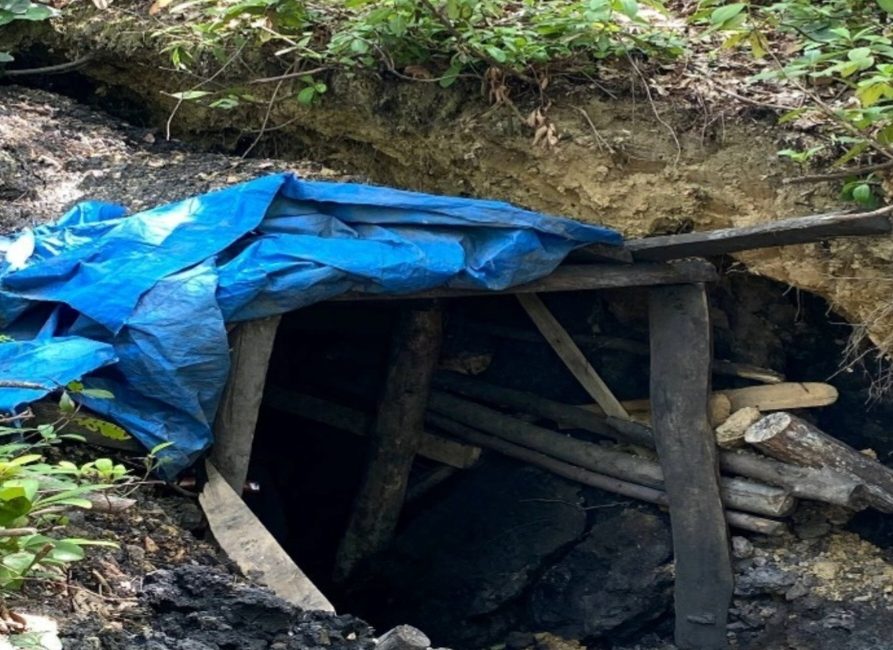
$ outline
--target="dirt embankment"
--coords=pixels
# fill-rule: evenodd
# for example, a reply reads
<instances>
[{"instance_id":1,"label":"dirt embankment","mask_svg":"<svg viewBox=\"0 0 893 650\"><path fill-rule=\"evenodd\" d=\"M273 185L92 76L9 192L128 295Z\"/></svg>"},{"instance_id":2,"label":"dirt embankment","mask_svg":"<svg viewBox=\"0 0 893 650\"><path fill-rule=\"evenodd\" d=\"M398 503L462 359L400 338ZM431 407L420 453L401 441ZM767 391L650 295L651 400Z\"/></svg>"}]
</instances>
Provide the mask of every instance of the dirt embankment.
<instances>
[{"instance_id":1,"label":"dirt embankment","mask_svg":"<svg viewBox=\"0 0 893 650\"><path fill-rule=\"evenodd\" d=\"M388 184L419 190L505 199L538 210L611 225L631 236L740 225L837 208L834 185L783 185L782 179L800 172L775 154L781 146L810 135L778 129L771 116L732 104L696 106L689 100L664 99L655 107L645 97L612 99L594 87L552 85L553 104L546 114L560 136L557 147L533 146L533 131L523 119L532 106L519 96L516 106L489 106L476 84L443 90L437 84L335 76L319 104L307 109L294 101L280 101L293 90L286 82L269 114L266 136L255 150L281 158L313 159ZM203 77L172 73L152 34L159 26L143 6L114 6L103 13L85 5L70 6L64 19L35 39L22 31L14 38L19 51L28 51L29 43L51 41L55 57L72 59L91 51L93 58L78 81L68 81L69 90L121 111L135 111L163 137L164 126L177 102L162 93L190 90L219 70L210 66ZM853 324L866 324L872 340L884 351L893 349L893 309L889 296L893 241L880 237L746 253L736 256L751 271L823 296ZM266 102L277 83L247 86L261 101L259 105L231 111L208 110L192 102L181 102L169 125L174 136L223 149L251 144L266 114ZM278 72L255 53L215 78L209 86L235 84Z\"/></svg>"}]
</instances>

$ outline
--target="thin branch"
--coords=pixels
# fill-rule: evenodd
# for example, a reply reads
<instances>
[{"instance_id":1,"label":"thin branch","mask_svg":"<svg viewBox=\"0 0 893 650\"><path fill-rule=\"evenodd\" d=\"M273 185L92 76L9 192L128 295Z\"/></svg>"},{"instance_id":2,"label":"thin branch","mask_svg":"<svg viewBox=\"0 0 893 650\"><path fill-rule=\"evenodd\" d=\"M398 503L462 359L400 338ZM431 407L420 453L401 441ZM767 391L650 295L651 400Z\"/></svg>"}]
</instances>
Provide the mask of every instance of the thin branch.
<instances>
[{"instance_id":1,"label":"thin branch","mask_svg":"<svg viewBox=\"0 0 893 650\"><path fill-rule=\"evenodd\" d=\"M256 79L249 81L250 85L267 83L278 82L294 78L298 78L307 75L311 75L330 70L333 66L322 66L308 70L292 72L281 75Z\"/></svg>"},{"instance_id":2,"label":"thin branch","mask_svg":"<svg viewBox=\"0 0 893 650\"><path fill-rule=\"evenodd\" d=\"M893 168L893 159L882 163L871 164L859 167L843 169L839 171L819 174L805 175L785 179L781 182L786 185L792 184L844 179L853 176L860 176L872 172L886 169Z\"/></svg>"},{"instance_id":3,"label":"thin branch","mask_svg":"<svg viewBox=\"0 0 893 650\"><path fill-rule=\"evenodd\" d=\"M242 153L241 158L246 158L259 142L265 133L271 114L274 105L279 92L286 79L280 79L277 83L267 106L267 109L259 132L249 147Z\"/></svg>"},{"instance_id":4,"label":"thin branch","mask_svg":"<svg viewBox=\"0 0 893 650\"><path fill-rule=\"evenodd\" d=\"M215 80L219 76L238 58L247 45L247 40L239 46L234 54L230 56L224 64L210 77L201 81L186 92L191 92L196 90ZM182 93L175 106L168 117L165 128L165 138L168 142L171 138L171 125L174 117L184 101Z\"/></svg>"},{"instance_id":5,"label":"thin branch","mask_svg":"<svg viewBox=\"0 0 893 650\"><path fill-rule=\"evenodd\" d=\"M663 119L659 112L655 103L649 86L646 78L628 51L625 52L627 58L640 79L643 85L653 113L658 122L664 126L670 133L674 141L676 148L676 157L674 161L675 168L678 164L682 154L682 147L675 129Z\"/></svg>"},{"instance_id":6,"label":"thin branch","mask_svg":"<svg viewBox=\"0 0 893 650\"><path fill-rule=\"evenodd\" d=\"M591 128L595 138L600 145L600 147L605 149L609 152L613 154L615 151L612 146L608 143L595 126L587 111L581 107L574 106L572 107L583 116Z\"/></svg>"},{"instance_id":7,"label":"thin branch","mask_svg":"<svg viewBox=\"0 0 893 650\"><path fill-rule=\"evenodd\" d=\"M93 59L94 53L88 53L73 61L49 66L25 69L18 69L8 70L0 69L0 77L6 76L11 77L18 76L56 74L64 73L81 67Z\"/></svg>"},{"instance_id":8,"label":"thin branch","mask_svg":"<svg viewBox=\"0 0 893 650\"><path fill-rule=\"evenodd\" d=\"M47 391L55 390L54 387L47 386L39 383L33 382L13 380L0 380L0 388L17 388L41 390L49 390Z\"/></svg>"}]
</instances>

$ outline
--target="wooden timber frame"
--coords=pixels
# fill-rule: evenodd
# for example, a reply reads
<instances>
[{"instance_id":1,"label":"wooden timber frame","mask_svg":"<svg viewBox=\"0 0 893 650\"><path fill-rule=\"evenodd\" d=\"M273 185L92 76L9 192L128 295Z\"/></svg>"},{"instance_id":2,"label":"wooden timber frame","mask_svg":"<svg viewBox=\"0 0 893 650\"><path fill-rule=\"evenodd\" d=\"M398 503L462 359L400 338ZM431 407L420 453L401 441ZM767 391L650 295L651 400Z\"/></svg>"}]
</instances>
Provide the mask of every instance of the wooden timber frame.
<instances>
[{"instance_id":1,"label":"wooden timber frame","mask_svg":"<svg viewBox=\"0 0 893 650\"><path fill-rule=\"evenodd\" d=\"M334 300L405 300L394 336L383 401L371 431L371 451L365 475L339 555L336 577L344 579L365 555L388 542L404 500L409 469L423 439L423 421L441 335L440 317L431 299L512 294L531 297L522 303L529 313L543 312L536 294L648 287L654 441L665 480L675 557L675 641L680 650L720 650L728 648L725 623L734 585L728 531L720 495L719 459L708 417L712 355L712 336L705 284L718 278L714 265L703 259L680 258L721 255L743 250L820 241L831 237L890 234L890 206L869 213L810 216L751 227L632 240L622 248L606 250L601 246L579 250L546 278L501 291L441 289L410 295L347 294ZM244 482L268 364L279 320L275 319L241 324L231 333L233 365L215 427L215 446L211 456L226 481L239 493ZM596 372L574 352L573 343L559 337L549 342L596 399L605 395ZM542 317L536 324L545 336L551 322Z\"/></svg>"}]
</instances>

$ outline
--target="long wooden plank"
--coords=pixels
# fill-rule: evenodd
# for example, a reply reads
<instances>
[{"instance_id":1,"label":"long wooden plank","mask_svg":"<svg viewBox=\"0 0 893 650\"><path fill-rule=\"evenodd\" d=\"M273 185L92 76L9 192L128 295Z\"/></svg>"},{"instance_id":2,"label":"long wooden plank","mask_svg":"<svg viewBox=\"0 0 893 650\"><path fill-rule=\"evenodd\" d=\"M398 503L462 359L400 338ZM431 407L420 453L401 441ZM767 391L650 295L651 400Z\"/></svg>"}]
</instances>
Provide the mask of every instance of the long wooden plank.
<instances>
[{"instance_id":1,"label":"long wooden plank","mask_svg":"<svg viewBox=\"0 0 893 650\"><path fill-rule=\"evenodd\" d=\"M607 414L613 417L629 419L629 415L585 356L568 333L536 294L521 294L516 297L528 315L559 357L583 387L602 409Z\"/></svg>"},{"instance_id":2,"label":"long wooden plank","mask_svg":"<svg viewBox=\"0 0 893 650\"><path fill-rule=\"evenodd\" d=\"M305 610L320 610L334 612L334 608L328 600L292 560L242 500L239 494L231 488L228 482L210 461L206 461L208 481L198 499L208 520L212 533L220 546L246 576L255 576L278 596Z\"/></svg>"},{"instance_id":3,"label":"long wooden plank","mask_svg":"<svg viewBox=\"0 0 893 650\"><path fill-rule=\"evenodd\" d=\"M701 257L721 255L746 250L815 242L835 237L886 234L892 232L889 214L893 211L892 205L871 212L854 214L838 213L806 216L775 221L747 227L720 229L709 231L660 236L627 241L625 247L636 261L658 262L689 257Z\"/></svg>"},{"instance_id":4,"label":"long wooden plank","mask_svg":"<svg viewBox=\"0 0 893 650\"><path fill-rule=\"evenodd\" d=\"M708 423L707 406L710 389L712 346L707 296L703 285L682 285L651 289L649 302L651 347L651 389L654 435L669 505L675 560L675 642L682 650L720 650L728 647L726 625L733 584L728 531L720 496L718 458L712 429Z\"/></svg>"},{"instance_id":5,"label":"long wooden plank","mask_svg":"<svg viewBox=\"0 0 893 650\"><path fill-rule=\"evenodd\" d=\"M410 294L381 294L352 292L331 299L337 301L416 299L467 297L483 297L504 294L518 294L581 291L650 286L696 282L712 282L718 278L715 266L703 260L686 260L670 264L597 264L560 266L548 276L532 282L501 290L488 291L475 289L449 288L438 289Z\"/></svg>"},{"instance_id":6,"label":"long wooden plank","mask_svg":"<svg viewBox=\"0 0 893 650\"><path fill-rule=\"evenodd\" d=\"M363 411L329 401L321 398L283 389L277 386L269 386L265 392L264 403L276 409L360 436L367 436L372 426L372 418ZM481 451L479 447L456 441L425 431L418 451L418 455L457 469L464 469L472 466L480 459Z\"/></svg>"},{"instance_id":7,"label":"long wooden plank","mask_svg":"<svg viewBox=\"0 0 893 650\"><path fill-rule=\"evenodd\" d=\"M280 320L279 316L240 323L230 334L231 354L231 370L218 411L214 426L214 443L211 454L211 459L232 488L240 495L247 476L256 424L263 395L269 360Z\"/></svg>"},{"instance_id":8,"label":"long wooden plank","mask_svg":"<svg viewBox=\"0 0 893 650\"><path fill-rule=\"evenodd\" d=\"M346 579L360 562L383 548L391 539L403 506L411 466L422 441L424 418L432 376L439 356L442 334L441 312L436 305L427 308L403 309L393 334L391 356L380 406L370 437L370 451L365 473L356 497L348 526L337 552L334 578L339 581Z\"/></svg>"}]
</instances>

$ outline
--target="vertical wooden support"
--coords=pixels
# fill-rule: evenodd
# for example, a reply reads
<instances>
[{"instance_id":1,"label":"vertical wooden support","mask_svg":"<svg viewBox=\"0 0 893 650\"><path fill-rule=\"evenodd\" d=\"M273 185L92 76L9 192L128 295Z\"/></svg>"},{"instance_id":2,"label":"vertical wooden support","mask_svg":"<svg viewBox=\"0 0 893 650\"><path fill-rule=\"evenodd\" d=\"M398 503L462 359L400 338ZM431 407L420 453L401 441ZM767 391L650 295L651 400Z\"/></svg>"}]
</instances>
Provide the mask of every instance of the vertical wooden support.
<instances>
[{"instance_id":1,"label":"vertical wooden support","mask_svg":"<svg viewBox=\"0 0 893 650\"><path fill-rule=\"evenodd\" d=\"M264 389L269 361L281 316L275 316L269 318L243 322L230 333L231 369L214 425L214 443L211 455L213 464L237 494L241 494L246 480L255 430Z\"/></svg>"},{"instance_id":2,"label":"vertical wooden support","mask_svg":"<svg viewBox=\"0 0 893 650\"><path fill-rule=\"evenodd\" d=\"M681 650L719 650L727 648L726 625L733 583L727 526L720 497L717 452L708 418L712 352L711 334L706 293L703 285L692 284L652 288L650 296L651 364L651 395L654 434L669 504L675 558L676 580L675 586L676 644Z\"/></svg>"},{"instance_id":3,"label":"vertical wooden support","mask_svg":"<svg viewBox=\"0 0 893 650\"><path fill-rule=\"evenodd\" d=\"M392 338L392 351L381 402L370 440L370 451L366 471L353 507L351 518L336 557L335 580L344 580L360 561L383 547L391 538L396 527L405 496L408 478L414 457L422 441L424 417L433 373L439 356L442 333L441 315L438 306L426 308L407 308L402 311Z\"/></svg>"}]
</instances>

